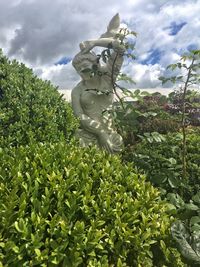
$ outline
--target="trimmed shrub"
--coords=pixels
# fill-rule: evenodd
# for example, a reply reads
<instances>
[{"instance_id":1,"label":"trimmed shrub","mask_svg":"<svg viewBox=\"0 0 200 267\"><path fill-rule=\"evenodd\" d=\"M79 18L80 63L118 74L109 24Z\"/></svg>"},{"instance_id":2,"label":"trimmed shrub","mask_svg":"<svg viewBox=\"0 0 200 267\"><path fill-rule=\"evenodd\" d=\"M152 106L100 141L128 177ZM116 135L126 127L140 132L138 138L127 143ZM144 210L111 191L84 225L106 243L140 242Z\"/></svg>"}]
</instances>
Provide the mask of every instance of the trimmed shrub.
<instances>
[{"instance_id":1,"label":"trimmed shrub","mask_svg":"<svg viewBox=\"0 0 200 267\"><path fill-rule=\"evenodd\" d=\"M0 150L1 163L0 170L0 265L7 267L54 266L72 267L79 266L142 266L184 266L175 250L167 248L165 240L168 236L171 220L167 214L167 205L160 200L158 190L152 187L150 183L145 182L144 176L140 175L129 165L122 164L119 157L109 155L105 152L101 152L94 148L87 148L83 149L61 142L53 144L42 143L10 148L4 148Z\"/></svg>"},{"instance_id":2,"label":"trimmed shrub","mask_svg":"<svg viewBox=\"0 0 200 267\"><path fill-rule=\"evenodd\" d=\"M77 126L77 121L74 117L70 106L62 97L57 90L57 88L53 86L47 81L43 81L34 75L31 69L28 69L24 64L20 64L15 60L11 62L0 52L0 146L15 146L23 144L27 144L34 140L41 142L46 141L57 141L61 139L69 140Z\"/></svg>"}]
</instances>

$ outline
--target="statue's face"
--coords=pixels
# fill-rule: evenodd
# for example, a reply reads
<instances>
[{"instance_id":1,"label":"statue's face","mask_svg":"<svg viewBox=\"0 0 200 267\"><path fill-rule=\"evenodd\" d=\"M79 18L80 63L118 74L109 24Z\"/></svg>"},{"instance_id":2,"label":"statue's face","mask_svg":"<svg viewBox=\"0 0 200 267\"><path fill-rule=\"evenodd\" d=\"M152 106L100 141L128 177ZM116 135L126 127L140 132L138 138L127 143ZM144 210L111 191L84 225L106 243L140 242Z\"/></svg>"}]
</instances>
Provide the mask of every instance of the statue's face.
<instances>
[{"instance_id":1,"label":"statue's face","mask_svg":"<svg viewBox=\"0 0 200 267\"><path fill-rule=\"evenodd\" d=\"M81 63L79 67L79 71L78 71L83 80L87 80L91 79L92 76L93 78L93 62L86 60L82 62Z\"/></svg>"}]
</instances>

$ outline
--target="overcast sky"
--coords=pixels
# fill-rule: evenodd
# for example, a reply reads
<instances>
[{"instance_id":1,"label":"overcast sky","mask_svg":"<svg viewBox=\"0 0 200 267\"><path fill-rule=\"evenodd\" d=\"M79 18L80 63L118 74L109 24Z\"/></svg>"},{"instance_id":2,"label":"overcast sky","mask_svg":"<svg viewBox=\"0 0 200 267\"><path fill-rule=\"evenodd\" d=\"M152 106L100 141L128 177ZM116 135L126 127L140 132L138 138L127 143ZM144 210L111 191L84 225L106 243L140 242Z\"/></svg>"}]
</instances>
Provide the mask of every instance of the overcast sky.
<instances>
[{"instance_id":1,"label":"overcast sky","mask_svg":"<svg viewBox=\"0 0 200 267\"><path fill-rule=\"evenodd\" d=\"M0 46L5 54L11 58L15 58L25 63L30 67L34 69L35 73L44 79L49 79L61 89L72 89L80 79L71 65L71 60L78 51L80 42L86 40L99 37L106 29L108 22L119 11L122 23L126 24L132 30L136 31L138 34L135 51L137 58L133 63L124 62L123 71L135 79L137 88L152 88L161 86L158 77L166 73L165 67L169 64L175 62L179 59L181 54L190 49L200 49L200 0L99 0L0 0Z\"/></svg>"}]
</instances>

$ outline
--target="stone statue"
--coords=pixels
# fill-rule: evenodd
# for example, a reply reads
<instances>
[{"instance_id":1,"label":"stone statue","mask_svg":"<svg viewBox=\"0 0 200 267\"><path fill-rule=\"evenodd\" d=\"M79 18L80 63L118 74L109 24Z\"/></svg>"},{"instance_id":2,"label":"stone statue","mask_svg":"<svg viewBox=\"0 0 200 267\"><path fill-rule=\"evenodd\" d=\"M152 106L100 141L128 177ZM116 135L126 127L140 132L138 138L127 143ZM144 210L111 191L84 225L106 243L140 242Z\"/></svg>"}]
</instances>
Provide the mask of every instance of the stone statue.
<instances>
[{"instance_id":1,"label":"stone statue","mask_svg":"<svg viewBox=\"0 0 200 267\"><path fill-rule=\"evenodd\" d=\"M72 64L82 79L72 91L72 106L74 113L80 120L80 124L81 128L77 131L76 135L79 139L81 146L87 146L91 144L94 144L106 150L111 153L116 153L121 151L123 143L122 138L114 129L112 117L108 111L112 108L112 104L114 99L113 85L121 68L123 62L124 46L120 42L116 36L119 30L120 22L119 16L117 13L109 23L107 30L100 38L83 42L80 45L80 51L73 59ZM102 64L99 57L91 50L95 47L110 48L112 52L106 63Z\"/></svg>"}]
</instances>

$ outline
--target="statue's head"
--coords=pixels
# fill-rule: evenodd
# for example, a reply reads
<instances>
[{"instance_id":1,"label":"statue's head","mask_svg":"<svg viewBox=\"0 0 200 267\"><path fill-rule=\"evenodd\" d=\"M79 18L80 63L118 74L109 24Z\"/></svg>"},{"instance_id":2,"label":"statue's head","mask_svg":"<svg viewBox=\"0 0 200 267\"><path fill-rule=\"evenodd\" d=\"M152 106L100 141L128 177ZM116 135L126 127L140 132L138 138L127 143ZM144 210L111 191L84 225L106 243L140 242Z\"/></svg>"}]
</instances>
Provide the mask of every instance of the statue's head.
<instances>
[{"instance_id":1,"label":"statue's head","mask_svg":"<svg viewBox=\"0 0 200 267\"><path fill-rule=\"evenodd\" d=\"M98 58L95 53L91 52L88 52L84 54L80 53L75 56L72 62L72 64L76 70L82 78L83 80L87 80L91 78L93 72L94 66L94 64L97 68L99 64L98 60L99 62Z\"/></svg>"}]
</instances>

